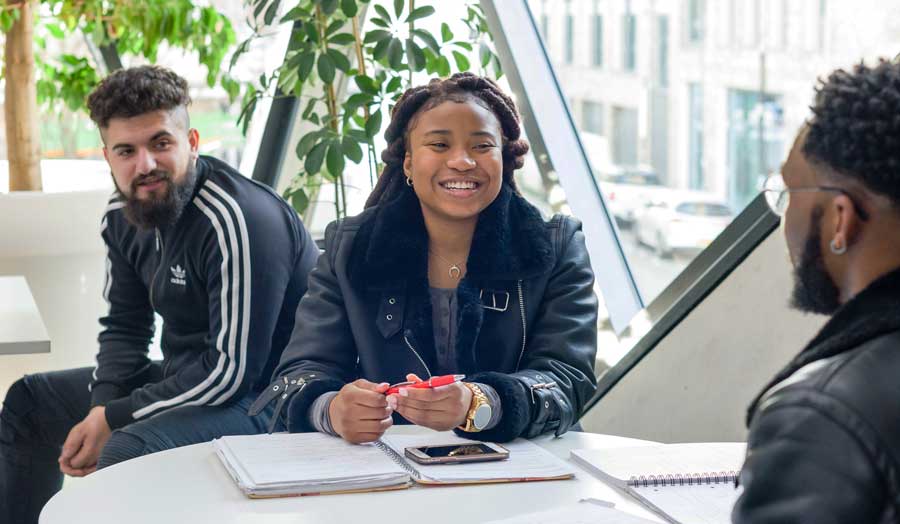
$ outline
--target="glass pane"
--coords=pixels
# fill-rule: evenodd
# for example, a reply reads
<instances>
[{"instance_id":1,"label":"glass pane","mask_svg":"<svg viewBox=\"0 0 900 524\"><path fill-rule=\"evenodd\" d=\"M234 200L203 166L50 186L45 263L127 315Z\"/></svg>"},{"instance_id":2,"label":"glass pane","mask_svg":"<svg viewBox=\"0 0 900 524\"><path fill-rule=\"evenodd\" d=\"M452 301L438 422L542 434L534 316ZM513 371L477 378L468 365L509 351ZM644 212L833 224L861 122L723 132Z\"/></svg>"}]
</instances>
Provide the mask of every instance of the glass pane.
<instances>
[{"instance_id":1,"label":"glass pane","mask_svg":"<svg viewBox=\"0 0 900 524\"><path fill-rule=\"evenodd\" d=\"M553 1L528 0L533 18L541 21L544 43L605 200L619 227L622 246L645 303L651 303L700 251L710 244L759 191L767 175L778 172L796 133L807 117L817 79L839 67L848 68L861 59L896 56L900 32L896 7L889 16L875 0L853 3L830 0L752 0L661 2L634 0L573 0L560 10ZM599 350L611 365L650 324L638 318L623 339ZM568 46L574 47L574 57L568 58ZM575 21L571 31L566 26L570 17Z\"/></svg>"}]
</instances>

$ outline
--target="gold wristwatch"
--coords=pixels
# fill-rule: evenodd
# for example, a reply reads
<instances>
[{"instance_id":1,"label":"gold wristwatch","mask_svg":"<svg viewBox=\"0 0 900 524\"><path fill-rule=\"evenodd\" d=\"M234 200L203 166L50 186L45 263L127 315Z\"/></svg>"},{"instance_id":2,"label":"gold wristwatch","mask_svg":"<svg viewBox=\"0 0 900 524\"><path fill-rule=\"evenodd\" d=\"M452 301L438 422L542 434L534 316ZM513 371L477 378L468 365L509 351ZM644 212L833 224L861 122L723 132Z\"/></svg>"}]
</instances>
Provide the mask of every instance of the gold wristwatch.
<instances>
[{"instance_id":1,"label":"gold wristwatch","mask_svg":"<svg viewBox=\"0 0 900 524\"><path fill-rule=\"evenodd\" d=\"M458 427L465 432L477 432L483 430L491 420L492 412L492 408L487 397L478 385L466 382L463 384L470 389L472 393L472 400L463 425Z\"/></svg>"}]
</instances>

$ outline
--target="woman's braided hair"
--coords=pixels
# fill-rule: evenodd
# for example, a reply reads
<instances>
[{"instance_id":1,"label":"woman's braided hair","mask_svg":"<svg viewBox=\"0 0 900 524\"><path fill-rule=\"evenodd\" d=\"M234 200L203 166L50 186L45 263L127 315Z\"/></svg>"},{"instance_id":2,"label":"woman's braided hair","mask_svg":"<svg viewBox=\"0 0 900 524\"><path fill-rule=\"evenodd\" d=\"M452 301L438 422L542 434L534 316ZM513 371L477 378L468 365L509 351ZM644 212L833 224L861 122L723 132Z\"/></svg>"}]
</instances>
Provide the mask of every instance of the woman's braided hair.
<instances>
[{"instance_id":1,"label":"woman's braided hair","mask_svg":"<svg viewBox=\"0 0 900 524\"><path fill-rule=\"evenodd\" d=\"M416 116L447 101L461 103L471 100L491 111L499 121L502 132L503 181L516 191L518 191L512 173L524 165L524 157L529 150L528 143L520 138L521 133L520 118L514 101L500 89L494 81L468 72L454 74L446 79L434 78L424 85L406 90L392 109L390 123L384 134L388 144L381 156L385 165L376 185L365 203L366 208L391 200L401 191L409 190L404 179L403 164L407 150L409 131L413 127Z\"/></svg>"}]
</instances>

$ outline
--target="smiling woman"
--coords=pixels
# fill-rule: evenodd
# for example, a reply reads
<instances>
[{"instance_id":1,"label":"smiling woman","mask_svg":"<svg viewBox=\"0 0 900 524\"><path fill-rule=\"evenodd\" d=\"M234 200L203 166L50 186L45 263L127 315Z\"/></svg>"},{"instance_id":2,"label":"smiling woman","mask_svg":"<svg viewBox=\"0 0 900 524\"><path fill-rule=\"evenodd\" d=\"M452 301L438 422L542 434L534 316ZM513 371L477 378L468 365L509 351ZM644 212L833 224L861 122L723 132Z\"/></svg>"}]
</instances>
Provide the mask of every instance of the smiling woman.
<instances>
[{"instance_id":1,"label":"smiling woman","mask_svg":"<svg viewBox=\"0 0 900 524\"><path fill-rule=\"evenodd\" d=\"M596 350L597 300L580 222L557 215L548 221L518 193L513 176L527 152L515 103L492 81L466 72L406 91L394 107L382 157L386 166L362 214L331 224L326 232L326 253L311 276L309 291L298 308L296 329L276 371L277 381L257 402L257 409L278 398L277 410L286 409L290 431L320 430L356 443L375 440L394 423L412 423L438 430L453 429L483 440L507 440L550 432L560 435L575 424L596 386L593 369ZM389 383L465 373L466 380L428 389L404 388L386 395Z\"/></svg>"}]
</instances>

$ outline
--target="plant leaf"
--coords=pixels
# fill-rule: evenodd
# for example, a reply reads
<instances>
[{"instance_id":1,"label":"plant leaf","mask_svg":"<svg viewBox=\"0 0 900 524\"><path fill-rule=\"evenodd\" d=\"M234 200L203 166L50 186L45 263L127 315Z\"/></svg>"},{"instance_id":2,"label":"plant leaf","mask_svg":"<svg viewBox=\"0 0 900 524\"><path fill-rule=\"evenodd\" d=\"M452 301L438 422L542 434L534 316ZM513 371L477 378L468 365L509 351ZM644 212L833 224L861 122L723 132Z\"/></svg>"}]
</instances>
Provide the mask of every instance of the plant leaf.
<instances>
[{"instance_id":1,"label":"plant leaf","mask_svg":"<svg viewBox=\"0 0 900 524\"><path fill-rule=\"evenodd\" d=\"M387 83L385 89L387 93L392 93L400 90L401 86L402 78L399 76L395 76Z\"/></svg>"},{"instance_id":2,"label":"plant leaf","mask_svg":"<svg viewBox=\"0 0 900 524\"><path fill-rule=\"evenodd\" d=\"M430 6L422 6L413 10L406 18L405 22L409 23L430 16L435 13L434 7Z\"/></svg>"},{"instance_id":3,"label":"plant leaf","mask_svg":"<svg viewBox=\"0 0 900 524\"><path fill-rule=\"evenodd\" d=\"M333 14L336 10L338 6L338 0L320 0L321 9L324 14L329 15Z\"/></svg>"},{"instance_id":4,"label":"plant leaf","mask_svg":"<svg viewBox=\"0 0 900 524\"><path fill-rule=\"evenodd\" d=\"M420 29L413 29L412 34L419 38L426 46L437 54L441 53L440 52L440 46L435 38L427 31Z\"/></svg>"},{"instance_id":5,"label":"plant leaf","mask_svg":"<svg viewBox=\"0 0 900 524\"><path fill-rule=\"evenodd\" d=\"M358 7L355 0L341 0L341 8L344 14L349 18L356 16L358 12Z\"/></svg>"},{"instance_id":6,"label":"plant leaf","mask_svg":"<svg viewBox=\"0 0 900 524\"><path fill-rule=\"evenodd\" d=\"M374 47L372 51L373 58L376 60L383 60L387 56L388 48L394 38L386 38L386 39L379 41Z\"/></svg>"},{"instance_id":7,"label":"plant leaf","mask_svg":"<svg viewBox=\"0 0 900 524\"><path fill-rule=\"evenodd\" d=\"M335 64L327 52L319 55L317 62L317 70L320 78L324 83L329 84L333 83L335 76Z\"/></svg>"},{"instance_id":8,"label":"plant leaf","mask_svg":"<svg viewBox=\"0 0 900 524\"><path fill-rule=\"evenodd\" d=\"M345 164L344 155L341 143L338 139L330 142L327 153L326 160L326 169L335 179L341 176L343 172Z\"/></svg>"},{"instance_id":9,"label":"plant leaf","mask_svg":"<svg viewBox=\"0 0 900 524\"><path fill-rule=\"evenodd\" d=\"M366 136L371 139L380 131L382 119L382 115L380 110L378 110L372 113L371 113L369 118L365 124L365 128Z\"/></svg>"},{"instance_id":10,"label":"plant leaf","mask_svg":"<svg viewBox=\"0 0 900 524\"><path fill-rule=\"evenodd\" d=\"M315 145L306 157L304 164L304 170L310 175L314 175L319 173L327 151L328 141L322 141Z\"/></svg>"},{"instance_id":11,"label":"plant leaf","mask_svg":"<svg viewBox=\"0 0 900 524\"><path fill-rule=\"evenodd\" d=\"M346 73L350 70L351 66L350 62L346 55L337 49L329 48L327 51L328 56L332 59L336 68L342 72Z\"/></svg>"},{"instance_id":12,"label":"plant leaf","mask_svg":"<svg viewBox=\"0 0 900 524\"><path fill-rule=\"evenodd\" d=\"M299 19L307 14L300 6L298 6L293 8L281 18L280 22L291 22Z\"/></svg>"},{"instance_id":13,"label":"plant leaf","mask_svg":"<svg viewBox=\"0 0 900 524\"><path fill-rule=\"evenodd\" d=\"M454 36L448 24L445 21L441 26L442 43L446 43L452 40Z\"/></svg>"},{"instance_id":14,"label":"plant leaf","mask_svg":"<svg viewBox=\"0 0 900 524\"><path fill-rule=\"evenodd\" d=\"M410 38L406 40L406 48L407 60L410 68L414 71L421 71L424 67L426 62L424 53L420 47Z\"/></svg>"},{"instance_id":15,"label":"plant leaf","mask_svg":"<svg viewBox=\"0 0 900 524\"><path fill-rule=\"evenodd\" d=\"M315 61L316 56L314 51L309 51L304 53L298 65L298 79L303 82L308 80L312 71Z\"/></svg>"},{"instance_id":16,"label":"plant leaf","mask_svg":"<svg viewBox=\"0 0 900 524\"><path fill-rule=\"evenodd\" d=\"M344 136L341 143L343 154L352 161L357 164L362 161L363 156L363 152L357 140L350 136Z\"/></svg>"},{"instance_id":17,"label":"plant leaf","mask_svg":"<svg viewBox=\"0 0 900 524\"><path fill-rule=\"evenodd\" d=\"M442 56L439 58L438 69L438 74L442 77L448 77L451 72L451 68L450 63L447 57Z\"/></svg>"},{"instance_id":18,"label":"plant leaf","mask_svg":"<svg viewBox=\"0 0 900 524\"><path fill-rule=\"evenodd\" d=\"M468 58L460 52L454 50L452 53L454 57L457 67L459 71L469 71L470 67L470 63Z\"/></svg>"},{"instance_id":19,"label":"plant leaf","mask_svg":"<svg viewBox=\"0 0 900 524\"><path fill-rule=\"evenodd\" d=\"M485 68L489 65L492 58L493 54L486 42L482 41L479 46L479 58L480 56L481 67Z\"/></svg>"},{"instance_id":20,"label":"plant leaf","mask_svg":"<svg viewBox=\"0 0 900 524\"><path fill-rule=\"evenodd\" d=\"M325 37L329 37L343 27L346 21L340 20L336 20L327 26L325 33Z\"/></svg>"},{"instance_id":21,"label":"plant leaf","mask_svg":"<svg viewBox=\"0 0 900 524\"><path fill-rule=\"evenodd\" d=\"M304 189L299 189L290 194L290 198L291 204L294 209L297 213L302 215L308 207L310 202L307 194Z\"/></svg>"},{"instance_id":22,"label":"plant leaf","mask_svg":"<svg viewBox=\"0 0 900 524\"><path fill-rule=\"evenodd\" d=\"M271 25L274 20L280 5L281 0L274 0L264 14L264 21L265 25Z\"/></svg>"},{"instance_id":23,"label":"plant leaf","mask_svg":"<svg viewBox=\"0 0 900 524\"><path fill-rule=\"evenodd\" d=\"M394 10L396 16L399 20L399 18L403 10L404 5L405 1L403 0L394 0L393 2Z\"/></svg>"},{"instance_id":24,"label":"plant leaf","mask_svg":"<svg viewBox=\"0 0 900 524\"><path fill-rule=\"evenodd\" d=\"M356 75L354 79L357 85L362 92L374 95L379 92L379 88L374 79L370 77L363 75Z\"/></svg>"},{"instance_id":25,"label":"plant leaf","mask_svg":"<svg viewBox=\"0 0 900 524\"><path fill-rule=\"evenodd\" d=\"M392 37L391 31L375 29L377 30L372 30L366 33L363 42L367 44L378 42Z\"/></svg>"},{"instance_id":26,"label":"plant leaf","mask_svg":"<svg viewBox=\"0 0 900 524\"><path fill-rule=\"evenodd\" d=\"M389 65L395 69L399 69L403 64L403 57L404 51L402 42L397 38L392 38L388 47L387 56Z\"/></svg>"},{"instance_id":27,"label":"plant leaf","mask_svg":"<svg viewBox=\"0 0 900 524\"><path fill-rule=\"evenodd\" d=\"M352 34L348 33L342 33L335 35L329 39L329 43L337 45L347 45L355 42L355 38Z\"/></svg>"},{"instance_id":28,"label":"plant leaf","mask_svg":"<svg viewBox=\"0 0 900 524\"><path fill-rule=\"evenodd\" d=\"M321 133L318 131L313 131L304 135L299 141L296 147L296 156L301 159L307 156L317 141Z\"/></svg>"},{"instance_id":29,"label":"plant leaf","mask_svg":"<svg viewBox=\"0 0 900 524\"><path fill-rule=\"evenodd\" d=\"M383 19L379 17L371 17L371 22L375 25L386 29L390 29L391 27L389 23Z\"/></svg>"},{"instance_id":30,"label":"plant leaf","mask_svg":"<svg viewBox=\"0 0 900 524\"><path fill-rule=\"evenodd\" d=\"M374 7L375 10L378 15L387 22L391 22L393 19L388 12L383 6L379 4L375 4Z\"/></svg>"},{"instance_id":31,"label":"plant leaf","mask_svg":"<svg viewBox=\"0 0 900 524\"><path fill-rule=\"evenodd\" d=\"M473 49L472 45L470 43L463 41L459 41L457 42L453 42L453 45L455 45L466 50L471 52Z\"/></svg>"}]
</instances>

